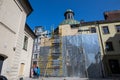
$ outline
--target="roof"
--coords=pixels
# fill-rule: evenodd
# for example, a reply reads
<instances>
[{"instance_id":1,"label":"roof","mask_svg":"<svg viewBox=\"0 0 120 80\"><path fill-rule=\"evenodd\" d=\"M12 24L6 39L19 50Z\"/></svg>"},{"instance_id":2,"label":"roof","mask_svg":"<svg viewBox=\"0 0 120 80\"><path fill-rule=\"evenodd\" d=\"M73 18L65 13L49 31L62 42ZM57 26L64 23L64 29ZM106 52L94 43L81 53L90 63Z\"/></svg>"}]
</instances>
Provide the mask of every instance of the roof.
<instances>
[{"instance_id":1,"label":"roof","mask_svg":"<svg viewBox=\"0 0 120 80\"><path fill-rule=\"evenodd\" d=\"M120 10L113 10L115 11L104 12L104 16L105 20L120 20Z\"/></svg>"},{"instance_id":2,"label":"roof","mask_svg":"<svg viewBox=\"0 0 120 80\"><path fill-rule=\"evenodd\" d=\"M74 12L70 9L67 9L66 12L70 12L68 11L72 12Z\"/></svg>"},{"instance_id":3,"label":"roof","mask_svg":"<svg viewBox=\"0 0 120 80\"><path fill-rule=\"evenodd\" d=\"M25 31L30 35L31 35L32 38L36 38L37 36L35 34L28 25L29 24L25 24Z\"/></svg>"},{"instance_id":4,"label":"roof","mask_svg":"<svg viewBox=\"0 0 120 80\"><path fill-rule=\"evenodd\" d=\"M79 21L71 19L67 19L63 21L60 23L60 25L71 24L69 25L74 24L79 24Z\"/></svg>"},{"instance_id":5,"label":"roof","mask_svg":"<svg viewBox=\"0 0 120 80\"><path fill-rule=\"evenodd\" d=\"M120 13L120 10L114 10L110 11L105 11L104 14L113 13Z\"/></svg>"},{"instance_id":6,"label":"roof","mask_svg":"<svg viewBox=\"0 0 120 80\"><path fill-rule=\"evenodd\" d=\"M74 24L70 26L72 27L79 27L81 25L82 26L86 26L91 25L100 24L113 23L120 22L120 20L98 20L100 21L96 21L84 22L80 23L82 24L78 23L80 24Z\"/></svg>"},{"instance_id":7,"label":"roof","mask_svg":"<svg viewBox=\"0 0 120 80\"><path fill-rule=\"evenodd\" d=\"M18 0L18 1L23 8L27 14L28 16L33 10L33 9L30 4L28 0Z\"/></svg>"},{"instance_id":8,"label":"roof","mask_svg":"<svg viewBox=\"0 0 120 80\"><path fill-rule=\"evenodd\" d=\"M67 9L65 13L64 12L64 16L68 13L73 13L74 16L74 12L70 9Z\"/></svg>"}]
</instances>

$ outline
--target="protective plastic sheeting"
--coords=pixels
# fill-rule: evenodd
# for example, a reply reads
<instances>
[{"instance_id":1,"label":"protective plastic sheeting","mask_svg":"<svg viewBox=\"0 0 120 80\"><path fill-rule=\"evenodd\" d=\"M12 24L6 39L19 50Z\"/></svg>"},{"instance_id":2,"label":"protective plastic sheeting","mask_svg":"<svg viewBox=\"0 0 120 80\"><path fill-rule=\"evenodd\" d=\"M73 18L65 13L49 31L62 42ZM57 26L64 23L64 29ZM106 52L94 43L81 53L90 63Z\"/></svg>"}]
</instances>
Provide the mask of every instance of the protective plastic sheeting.
<instances>
[{"instance_id":1,"label":"protective plastic sheeting","mask_svg":"<svg viewBox=\"0 0 120 80\"><path fill-rule=\"evenodd\" d=\"M82 77L80 78L86 77L97 78L102 76L101 70L102 71L101 65L100 52L100 48L98 39L98 35L96 34L77 34L79 35L70 36L66 36L62 37L62 47L63 63L63 68L64 74L65 76L74 77Z\"/></svg>"}]
</instances>

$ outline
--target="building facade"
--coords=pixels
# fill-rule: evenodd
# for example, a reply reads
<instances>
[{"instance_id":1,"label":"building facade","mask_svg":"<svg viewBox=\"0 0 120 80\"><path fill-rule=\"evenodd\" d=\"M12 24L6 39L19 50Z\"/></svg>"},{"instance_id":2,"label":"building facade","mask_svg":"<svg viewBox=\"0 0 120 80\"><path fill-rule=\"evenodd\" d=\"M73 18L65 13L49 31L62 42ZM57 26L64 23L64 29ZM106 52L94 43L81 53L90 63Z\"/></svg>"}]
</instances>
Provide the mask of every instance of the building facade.
<instances>
[{"instance_id":1,"label":"building facade","mask_svg":"<svg viewBox=\"0 0 120 80\"><path fill-rule=\"evenodd\" d=\"M120 43L120 37L119 33L120 29L120 18L115 16L114 18L113 13L117 13L117 15L119 11L115 12L116 11L110 12L105 12L104 17L105 15L105 20L101 20L89 22L80 21L82 22L80 22L76 20L74 20L74 12L70 9L69 9L65 12L64 17L65 15L65 20L53 31L54 35L58 35L60 40L60 44L57 44L57 45L53 42L57 40L58 39L53 36L50 40L51 44L50 46L48 45L50 47L50 52L45 53L48 54L48 61L50 62L46 62L46 70L44 74L47 76L57 76L82 77L93 78L112 77L116 77L120 75L120 55L119 51ZM51 52L52 51L54 51L53 48L54 47L58 46L60 51L60 55L56 52ZM60 60L62 60L62 65L60 61ZM106 17L106 13L107 15L109 17ZM56 73L59 75L54 75ZM57 60L55 63L54 60ZM112 14L112 18L111 16ZM56 68L57 66L57 70ZM61 69L62 67L62 71Z\"/></svg>"},{"instance_id":2,"label":"building facade","mask_svg":"<svg viewBox=\"0 0 120 80\"><path fill-rule=\"evenodd\" d=\"M17 80L21 78L19 77L29 77L30 68L30 64L32 52L32 48L33 40L35 37L34 33L32 33L32 32L28 26L25 26L26 18L30 13L31 13L32 9L28 1L29 0L0 0L0 33L0 38L1 36L0 43L0 74L5 76L9 79L7 80ZM28 60L28 61L26 60L27 58ZM27 45L24 45L25 44Z\"/></svg>"},{"instance_id":3,"label":"building facade","mask_svg":"<svg viewBox=\"0 0 120 80\"><path fill-rule=\"evenodd\" d=\"M120 23L118 19L117 21L110 21L98 22L98 30L100 31L99 35L100 39L102 54L101 53L104 65L105 76L113 76L118 77L116 76L120 75L120 65L119 63L120 59L119 61L120 56L119 53L120 55L119 46L120 45L119 42L120 35L119 33L119 29L120 25L119 27Z\"/></svg>"},{"instance_id":4,"label":"building facade","mask_svg":"<svg viewBox=\"0 0 120 80\"><path fill-rule=\"evenodd\" d=\"M82 34L83 36L84 37L87 33L88 35L91 34L89 35L96 34L97 34L98 37L97 37L99 41L100 50L99 50L101 54L100 55L101 59L100 59L102 63L100 65L102 66L98 69L100 69L101 75L100 74L101 78L103 76L107 77L110 76L108 77L112 76L111 77L115 76L116 77L120 75L120 62L119 57L120 59L119 46L120 48L119 40L120 36L119 31L120 25L119 27L120 23L120 19L119 15L113 16L113 14L116 15L113 13L119 13L119 11L115 11L111 12L105 12L105 16L107 13L109 16L104 18L106 19L105 20L89 22L80 22L79 24L75 25L73 24L69 25L67 24L61 25L58 27L62 29L62 35L64 36L68 36L72 35L74 36L78 35L79 32L81 36ZM92 40L88 40L89 42ZM89 77L89 73L88 71L88 75ZM92 43L91 46L93 45ZM109 15L110 14L112 15Z\"/></svg>"},{"instance_id":5,"label":"building facade","mask_svg":"<svg viewBox=\"0 0 120 80\"><path fill-rule=\"evenodd\" d=\"M35 33L37 37L35 38L33 48L33 52L32 63L31 67L32 65L32 67L37 66L41 68L40 64L41 66L41 63L44 63L40 60L43 60L41 59L42 57L46 58L42 55L46 55L44 53L45 51L42 52L44 54L41 54L41 48L44 44L45 46L45 42L49 40L48 35L48 31L43 29L45 28L41 26L36 26L38 27L35 27L34 33ZM41 70L42 72L42 69Z\"/></svg>"}]
</instances>

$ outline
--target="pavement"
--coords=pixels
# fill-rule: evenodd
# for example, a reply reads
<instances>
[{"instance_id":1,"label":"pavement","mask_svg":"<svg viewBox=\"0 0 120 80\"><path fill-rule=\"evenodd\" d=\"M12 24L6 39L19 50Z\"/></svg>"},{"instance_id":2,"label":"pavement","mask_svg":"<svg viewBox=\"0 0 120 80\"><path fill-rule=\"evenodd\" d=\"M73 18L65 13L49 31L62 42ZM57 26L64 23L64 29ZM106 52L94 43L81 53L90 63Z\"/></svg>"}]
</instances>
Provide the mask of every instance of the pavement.
<instances>
[{"instance_id":1,"label":"pavement","mask_svg":"<svg viewBox=\"0 0 120 80\"><path fill-rule=\"evenodd\" d=\"M96 79L98 78L94 79L86 78L72 77L42 77L38 78L26 78L23 80L120 80L120 79L116 78L102 78Z\"/></svg>"}]
</instances>

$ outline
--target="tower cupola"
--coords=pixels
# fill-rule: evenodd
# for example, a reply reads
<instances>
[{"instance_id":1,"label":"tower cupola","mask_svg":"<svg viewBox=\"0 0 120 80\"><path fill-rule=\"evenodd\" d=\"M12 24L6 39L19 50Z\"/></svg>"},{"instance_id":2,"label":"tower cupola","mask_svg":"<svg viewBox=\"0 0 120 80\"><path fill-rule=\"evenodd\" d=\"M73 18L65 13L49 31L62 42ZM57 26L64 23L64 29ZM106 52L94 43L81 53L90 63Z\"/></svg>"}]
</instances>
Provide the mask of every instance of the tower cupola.
<instances>
[{"instance_id":1,"label":"tower cupola","mask_svg":"<svg viewBox=\"0 0 120 80\"><path fill-rule=\"evenodd\" d=\"M67 9L65 13L64 12L65 19L74 19L74 13L71 9Z\"/></svg>"},{"instance_id":2,"label":"tower cupola","mask_svg":"<svg viewBox=\"0 0 120 80\"><path fill-rule=\"evenodd\" d=\"M74 19L74 13L71 9L67 9L65 13L64 12L65 20L63 20L60 24L60 25L64 25L69 24L70 25L75 24L79 24L79 21L75 20Z\"/></svg>"}]
</instances>

